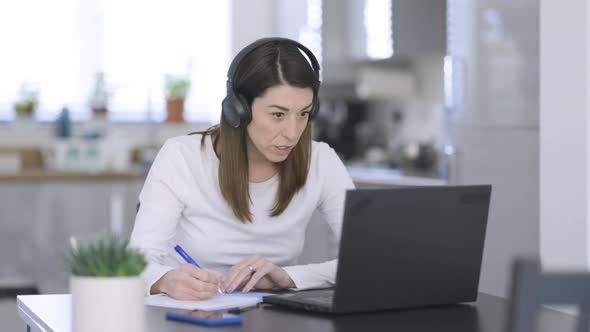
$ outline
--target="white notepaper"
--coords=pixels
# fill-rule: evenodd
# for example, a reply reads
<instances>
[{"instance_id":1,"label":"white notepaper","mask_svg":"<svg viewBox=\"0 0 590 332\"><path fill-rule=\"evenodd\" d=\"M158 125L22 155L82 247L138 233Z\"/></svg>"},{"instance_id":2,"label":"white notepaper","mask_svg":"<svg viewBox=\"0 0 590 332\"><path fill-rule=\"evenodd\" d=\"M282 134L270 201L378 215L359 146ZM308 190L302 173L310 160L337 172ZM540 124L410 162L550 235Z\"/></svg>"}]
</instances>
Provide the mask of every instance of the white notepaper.
<instances>
[{"instance_id":1,"label":"white notepaper","mask_svg":"<svg viewBox=\"0 0 590 332\"><path fill-rule=\"evenodd\" d=\"M194 310L215 311L233 308L251 306L256 304L262 301L262 297L266 295L272 295L267 293L258 293L254 292L244 294L240 293L222 294L216 294L211 299L198 301L184 301L174 299L164 294L150 295L145 298L145 304L152 306L190 310Z\"/></svg>"}]
</instances>

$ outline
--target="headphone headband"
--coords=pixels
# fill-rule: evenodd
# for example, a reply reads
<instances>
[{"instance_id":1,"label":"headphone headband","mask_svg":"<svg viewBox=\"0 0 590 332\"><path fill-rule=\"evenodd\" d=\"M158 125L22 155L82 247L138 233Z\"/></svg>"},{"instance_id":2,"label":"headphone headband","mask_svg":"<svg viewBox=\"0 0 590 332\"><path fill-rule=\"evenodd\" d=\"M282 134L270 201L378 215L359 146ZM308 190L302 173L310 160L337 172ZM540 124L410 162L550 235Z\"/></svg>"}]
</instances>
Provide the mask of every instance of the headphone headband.
<instances>
[{"instance_id":1,"label":"headphone headband","mask_svg":"<svg viewBox=\"0 0 590 332\"><path fill-rule=\"evenodd\" d=\"M307 47L300 43L291 39L278 37L272 37L268 38L263 38L256 41L252 43L240 51L234 58L228 70L227 77L227 88L233 90L233 78L238 67L241 62L246 56L257 48L267 43L274 42L286 42L294 45L306 54L310 62L312 67L316 73L318 81L319 79L320 66L318 61L314 55Z\"/></svg>"}]
</instances>

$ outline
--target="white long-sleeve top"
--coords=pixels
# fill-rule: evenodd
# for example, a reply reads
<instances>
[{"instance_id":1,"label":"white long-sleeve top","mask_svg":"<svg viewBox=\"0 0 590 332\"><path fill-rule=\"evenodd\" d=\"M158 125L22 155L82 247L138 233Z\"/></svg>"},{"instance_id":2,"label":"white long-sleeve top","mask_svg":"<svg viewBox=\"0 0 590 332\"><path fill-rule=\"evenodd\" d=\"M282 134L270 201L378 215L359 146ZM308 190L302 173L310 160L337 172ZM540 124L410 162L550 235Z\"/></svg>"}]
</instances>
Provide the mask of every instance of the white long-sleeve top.
<instances>
[{"instance_id":1,"label":"white long-sleeve top","mask_svg":"<svg viewBox=\"0 0 590 332\"><path fill-rule=\"evenodd\" d=\"M201 149L201 135L188 135L169 139L160 150L149 172L139 197L141 204L130 239L130 246L140 249L145 255L148 263L142 275L148 295L152 285L166 273L185 262L172 248L178 243L202 267L224 273L246 256L259 255L284 268L299 289L325 287L335 284L336 260L318 264L297 265L297 259L302 251L306 227L316 208L328 222L338 242L340 237L345 195L346 190L354 188L353 182L345 167L333 149L324 143L312 142L312 154L310 168L306 184L293 198L282 214L276 217L269 216L278 188L278 174L266 181L249 185L253 223L243 223L236 218L220 191L218 175L219 160L214 151L210 135L205 138L205 146Z\"/></svg>"}]
</instances>

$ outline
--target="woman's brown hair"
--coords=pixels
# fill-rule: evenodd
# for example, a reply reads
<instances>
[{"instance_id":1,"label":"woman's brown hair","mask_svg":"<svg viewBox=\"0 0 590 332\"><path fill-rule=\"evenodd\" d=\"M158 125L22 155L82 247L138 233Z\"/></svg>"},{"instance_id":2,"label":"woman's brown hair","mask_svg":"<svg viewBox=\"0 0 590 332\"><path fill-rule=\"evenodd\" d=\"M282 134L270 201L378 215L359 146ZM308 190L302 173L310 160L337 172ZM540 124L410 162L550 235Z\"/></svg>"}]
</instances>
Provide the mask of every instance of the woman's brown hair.
<instances>
[{"instance_id":1,"label":"woman's brown hair","mask_svg":"<svg viewBox=\"0 0 590 332\"><path fill-rule=\"evenodd\" d=\"M270 87L281 84L285 84L302 88L312 88L316 94L319 87L319 79L310 64L295 45L287 42L273 41L262 45L246 55L237 67L233 80L234 91L244 96L250 107L255 98L261 96ZM202 132L201 147L203 147L206 135L211 135L215 151L220 160L219 173L219 184L223 196L237 218L244 223L252 222L252 214L250 210L250 204L246 126L234 128L226 123L222 115L220 123ZM312 138L311 125L309 121L298 142L286 159L278 164L279 186L275 203L270 212L271 217L278 216L287 208L293 197L306 183L311 157L311 144Z\"/></svg>"}]
</instances>

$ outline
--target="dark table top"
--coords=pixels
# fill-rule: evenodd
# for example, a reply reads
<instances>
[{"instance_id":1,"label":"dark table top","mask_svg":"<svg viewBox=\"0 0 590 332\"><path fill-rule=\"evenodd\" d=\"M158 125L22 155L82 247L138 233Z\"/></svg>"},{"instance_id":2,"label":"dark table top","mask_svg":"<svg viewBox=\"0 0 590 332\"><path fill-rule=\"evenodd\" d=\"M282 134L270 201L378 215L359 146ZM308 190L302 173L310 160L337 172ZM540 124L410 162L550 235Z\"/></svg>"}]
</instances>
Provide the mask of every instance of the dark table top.
<instances>
[{"instance_id":1,"label":"dark table top","mask_svg":"<svg viewBox=\"0 0 590 332\"><path fill-rule=\"evenodd\" d=\"M165 320L165 312L170 309L146 306L146 331L166 332L171 331L179 332L186 331L277 331L281 332L322 331L367 331L400 331L409 332L416 331L425 332L430 331L443 332L447 331L458 332L493 332L506 331L506 323L508 300L480 292L476 303L416 309L342 315L318 314L284 309L264 304L259 308L242 313L242 325L227 327L208 327L180 322ZM38 295L18 298L17 305L19 314L26 324L30 326L32 331L70 331L70 301L68 295ZM572 331L575 323L574 316L549 309L542 309L539 319L539 332Z\"/></svg>"},{"instance_id":2,"label":"dark table top","mask_svg":"<svg viewBox=\"0 0 590 332\"><path fill-rule=\"evenodd\" d=\"M505 320L507 316L508 300L487 294L480 293L476 303L429 308L344 315L317 314L300 311L288 310L268 305L263 305L259 308L242 314L243 322L241 326L229 327L216 327L214 331L278 331L282 332L321 331L403 331L407 332L418 331L433 331L442 332L447 331L460 332L464 331L479 332L505 331ZM165 320L164 315L167 309L150 307L147 312L146 326L148 331L211 331L211 328L190 324ZM543 309L540 316L540 332L573 330L574 324L574 317L564 313L548 309Z\"/></svg>"}]
</instances>

